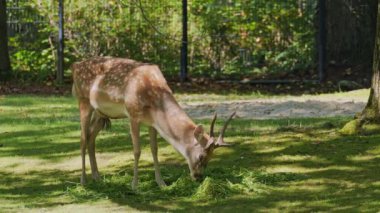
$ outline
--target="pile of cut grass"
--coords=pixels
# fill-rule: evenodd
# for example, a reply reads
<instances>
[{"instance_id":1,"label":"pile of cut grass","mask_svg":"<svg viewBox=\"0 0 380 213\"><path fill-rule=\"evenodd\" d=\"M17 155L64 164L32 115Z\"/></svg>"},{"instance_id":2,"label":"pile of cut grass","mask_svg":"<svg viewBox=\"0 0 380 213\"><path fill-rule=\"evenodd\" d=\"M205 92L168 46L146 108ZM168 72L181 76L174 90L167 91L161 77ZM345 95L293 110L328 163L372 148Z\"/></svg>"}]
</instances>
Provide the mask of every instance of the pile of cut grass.
<instances>
[{"instance_id":1,"label":"pile of cut grass","mask_svg":"<svg viewBox=\"0 0 380 213\"><path fill-rule=\"evenodd\" d=\"M229 182L214 179L210 177L206 177L202 183L197 187L196 191L193 195L193 198L198 199L219 199L227 197L234 192L231 187L229 183Z\"/></svg>"},{"instance_id":2,"label":"pile of cut grass","mask_svg":"<svg viewBox=\"0 0 380 213\"><path fill-rule=\"evenodd\" d=\"M173 182L166 187L159 188L155 182L152 176L147 177L140 181L138 191L132 191L130 184L133 177L119 174L107 177L103 177L99 182L90 182L87 186L75 185L67 186L67 194L71 197L78 200L99 199L124 199L133 195L134 199L139 200L143 199L144 201L151 200L171 199L182 198L195 201L198 200L219 200L227 198L237 194L250 194L255 193L257 194L264 193L269 190L271 186L284 182L299 180L304 178L304 176L296 173L269 173L262 171L254 171L241 168L224 169L216 168L208 173L212 176L207 176L203 181L199 182L193 181L188 174L184 173Z\"/></svg>"}]
</instances>

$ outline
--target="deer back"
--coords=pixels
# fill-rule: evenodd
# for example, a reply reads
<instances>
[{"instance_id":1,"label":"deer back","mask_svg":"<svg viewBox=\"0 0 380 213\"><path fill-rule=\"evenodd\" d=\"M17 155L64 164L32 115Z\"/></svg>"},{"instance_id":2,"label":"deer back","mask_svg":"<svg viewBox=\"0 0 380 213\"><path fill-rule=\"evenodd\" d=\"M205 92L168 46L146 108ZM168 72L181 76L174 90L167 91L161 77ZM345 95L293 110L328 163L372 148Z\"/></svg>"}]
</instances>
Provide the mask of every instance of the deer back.
<instances>
[{"instance_id":1,"label":"deer back","mask_svg":"<svg viewBox=\"0 0 380 213\"><path fill-rule=\"evenodd\" d=\"M144 117L150 109L162 107L164 97L173 95L166 81L158 67L156 65L143 63L128 59L121 58L101 57L97 57L73 64L72 68L74 81L73 88L75 95L79 98L89 99L92 106L102 114L108 117L115 118L121 118L130 116L144 120L149 119Z\"/></svg>"}]
</instances>

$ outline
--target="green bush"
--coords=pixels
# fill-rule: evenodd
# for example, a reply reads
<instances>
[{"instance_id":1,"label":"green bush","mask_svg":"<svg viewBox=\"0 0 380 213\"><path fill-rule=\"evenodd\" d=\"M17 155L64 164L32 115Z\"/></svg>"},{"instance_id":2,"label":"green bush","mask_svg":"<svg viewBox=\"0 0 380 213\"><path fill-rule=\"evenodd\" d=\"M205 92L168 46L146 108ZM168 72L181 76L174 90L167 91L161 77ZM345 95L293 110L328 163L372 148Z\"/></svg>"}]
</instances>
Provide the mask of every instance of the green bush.
<instances>
[{"instance_id":1,"label":"green bush","mask_svg":"<svg viewBox=\"0 0 380 213\"><path fill-rule=\"evenodd\" d=\"M288 72L308 69L313 66L315 33L313 22L316 2L303 0L291 0L285 1L269 0L251 1L247 0L223 1L194 0L189 2L189 66L191 75L212 76L216 77L224 75L246 76L271 72ZM181 2L166 0L159 1L137 0L94 0L88 1L70 0L65 2L66 65L65 69L68 76L69 65L73 62L93 56L108 55L126 57L158 64L166 75L177 76L179 69L179 64L181 41ZM19 36L12 38L12 60L16 78L29 78L41 81L48 79L55 72L57 60L56 54L57 44L57 1L32 1L25 2L24 6L29 8L29 12L34 13L45 18L47 22L39 26L37 36L32 42L26 42Z\"/></svg>"}]
</instances>

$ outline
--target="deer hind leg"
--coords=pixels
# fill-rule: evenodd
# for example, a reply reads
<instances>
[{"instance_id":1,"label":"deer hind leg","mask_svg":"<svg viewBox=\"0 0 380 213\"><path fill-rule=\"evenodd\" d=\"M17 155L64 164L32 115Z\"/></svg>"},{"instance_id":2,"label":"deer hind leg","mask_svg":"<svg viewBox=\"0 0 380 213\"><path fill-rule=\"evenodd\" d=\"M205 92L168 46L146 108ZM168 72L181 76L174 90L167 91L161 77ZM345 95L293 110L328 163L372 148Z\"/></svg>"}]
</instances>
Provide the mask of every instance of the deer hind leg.
<instances>
[{"instance_id":1,"label":"deer hind leg","mask_svg":"<svg viewBox=\"0 0 380 213\"><path fill-rule=\"evenodd\" d=\"M94 112L91 119L90 129L90 133L88 141L88 150L90 162L91 167L92 177L95 180L99 180L100 178L97 165L95 151L95 141L98 134L105 126L106 122L110 122L108 118L104 118L99 115L95 112Z\"/></svg>"},{"instance_id":2,"label":"deer hind leg","mask_svg":"<svg viewBox=\"0 0 380 213\"><path fill-rule=\"evenodd\" d=\"M132 184L132 189L135 190L137 189L138 181L138 164L141 152L139 140L139 138L140 124L136 121L132 119L131 118L130 126L130 130L132 138L134 154L134 172Z\"/></svg>"},{"instance_id":3,"label":"deer hind leg","mask_svg":"<svg viewBox=\"0 0 380 213\"><path fill-rule=\"evenodd\" d=\"M160 187L162 187L166 186L165 182L162 179L159 167L159 164L157 154L158 147L157 144L157 130L152 127L150 127L149 130L150 141L150 145L154 163L155 173L155 179L157 183Z\"/></svg>"},{"instance_id":4,"label":"deer hind leg","mask_svg":"<svg viewBox=\"0 0 380 213\"><path fill-rule=\"evenodd\" d=\"M89 137L89 131L90 121L93 110L88 100L86 99L80 99L79 102L80 115L81 131L81 142L80 146L81 152L82 166L81 183L83 186L86 182L85 158L87 144Z\"/></svg>"}]
</instances>

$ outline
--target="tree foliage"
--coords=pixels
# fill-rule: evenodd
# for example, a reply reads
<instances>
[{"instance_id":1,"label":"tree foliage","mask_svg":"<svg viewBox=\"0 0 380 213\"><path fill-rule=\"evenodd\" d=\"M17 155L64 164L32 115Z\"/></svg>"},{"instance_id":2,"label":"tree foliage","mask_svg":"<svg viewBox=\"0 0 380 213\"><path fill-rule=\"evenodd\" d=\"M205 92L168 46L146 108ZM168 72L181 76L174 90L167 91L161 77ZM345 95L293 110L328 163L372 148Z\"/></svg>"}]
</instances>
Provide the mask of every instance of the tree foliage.
<instances>
[{"instance_id":1,"label":"tree foliage","mask_svg":"<svg viewBox=\"0 0 380 213\"><path fill-rule=\"evenodd\" d=\"M189 51L190 71L191 75L206 75L210 76L219 75L252 75L264 72L290 72L296 70L305 70L314 66L315 50L315 27L313 23L316 9L315 1L305 0L289 0L285 1L269 0L252 1L248 0L190 0L189 5ZM108 55L126 57L159 64L166 75L176 76L179 69L180 48L181 44L181 1L163 0L159 1L137 0L65 0L66 70L72 62L93 56L102 55ZM57 1L46 1L32 0L25 2L24 6L40 16L45 17L46 23L38 25L38 32L32 42L25 42L23 36L16 36L11 39L13 65L18 72L18 77L25 76L40 79L45 79L53 75L57 58L55 52L57 45Z\"/></svg>"}]
</instances>

